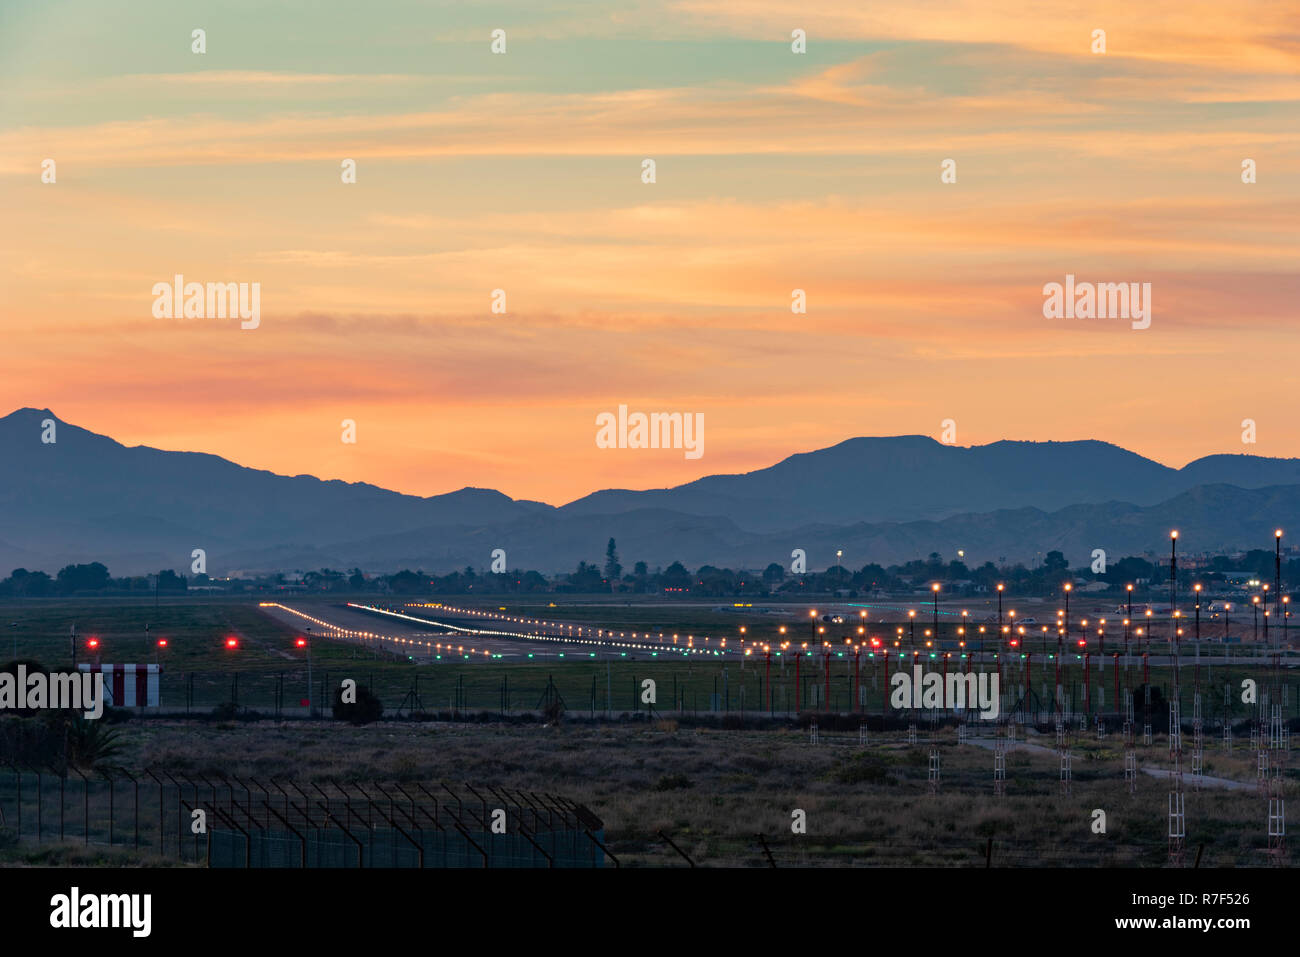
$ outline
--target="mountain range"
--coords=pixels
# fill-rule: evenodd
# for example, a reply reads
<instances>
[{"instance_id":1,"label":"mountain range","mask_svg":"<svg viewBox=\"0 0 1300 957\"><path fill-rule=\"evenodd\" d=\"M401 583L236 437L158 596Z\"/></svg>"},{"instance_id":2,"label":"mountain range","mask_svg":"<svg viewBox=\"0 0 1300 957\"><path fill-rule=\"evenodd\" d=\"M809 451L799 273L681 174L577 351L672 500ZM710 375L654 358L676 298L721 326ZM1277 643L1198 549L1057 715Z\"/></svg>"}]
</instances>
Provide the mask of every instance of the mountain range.
<instances>
[{"instance_id":1,"label":"mountain range","mask_svg":"<svg viewBox=\"0 0 1300 957\"><path fill-rule=\"evenodd\" d=\"M1087 564L1095 547L1113 558L1163 548L1170 528L1179 527L1184 548L1195 552L1271 546L1275 526L1300 528L1300 460L1212 454L1176 470L1101 440L1042 442L1004 441L973 447L947 446L925 436L855 438L747 473L711 475L667 490L604 489L559 507L473 487L430 497L409 496L372 485L250 469L210 454L131 447L65 422L48 410L23 408L0 419L0 570L19 566L53 572L68 562L102 561L118 576L168 568L188 573L192 548L204 548L210 574L332 567L384 572L410 567L438 574L469 565L486 569L493 548L505 548L510 568L569 571L581 560L601 562L608 537L616 538L623 561L760 568L774 561L788 566L793 548L806 549L809 569L828 567L842 549L846 566L899 562L937 552L949 559L964 549L967 564L1006 560L1036 563L1046 551L1060 548L1075 565ZM57 421L57 442L42 442L43 421Z\"/></svg>"}]
</instances>

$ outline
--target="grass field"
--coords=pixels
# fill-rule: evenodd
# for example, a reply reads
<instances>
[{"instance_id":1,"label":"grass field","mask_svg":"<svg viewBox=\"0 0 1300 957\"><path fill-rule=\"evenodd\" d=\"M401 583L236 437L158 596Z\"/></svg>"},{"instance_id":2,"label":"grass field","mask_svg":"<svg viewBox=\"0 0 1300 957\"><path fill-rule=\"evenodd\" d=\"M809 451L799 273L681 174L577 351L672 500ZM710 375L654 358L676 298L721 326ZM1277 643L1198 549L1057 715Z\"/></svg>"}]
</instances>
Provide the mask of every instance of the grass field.
<instances>
[{"instance_id":1,"label":"grass field","mask_svg":"<svg viewBox=\"0 0 1300 957\"><path fill-rule=\"evenodd\" d=\"M1141 775L1136 796L1127 793L1120 742L1076 741L1072 793L1062 794L1055 754L1012 750L1007 756L1006 797L992 796L993 751L972 743L958 746L953 728L942 728L910 747L900 735L877 736L863 748L855 735L822 734L818 746L796 731L733 731L687 728L670 721L652 725L560 727L445 724L389 724L364 727L263 722L202 725L157 722L126 727L125 767L162 766L195 775L295 779L303 784L336 780L507 783L512 787L559 793L586 804L604 820L609 847L625 866L686 866L658 834L661 830L702 866L763 866L765 859L756 835L763 834L779 865L983 866L992 842L993 866L1162 866L1166 860L1167 782ZM1202 866L1260 866L1266 841L1264 800L1254 791L1193 790L1189 775L1186 800L1188 861L1204 845ZM0 859L31 862L131 861L130 852L68 845L10 848ZM1254 756L1239 745L1232 756L1213 746L1206 752L1205 773L1251 781ZM1142 765L1167 766L1166 742L1159 737L1150 748L1137 748ZM928 754L932 743L941 755L940 793L928 793ZM795 835L790 826L795 808L807 815L807 834ZM1106 833L1091 831L1097 808L1106 812ZM1294 796L1297 774L1290 770L1285 788Z\"/></svg>"}]
</instances>

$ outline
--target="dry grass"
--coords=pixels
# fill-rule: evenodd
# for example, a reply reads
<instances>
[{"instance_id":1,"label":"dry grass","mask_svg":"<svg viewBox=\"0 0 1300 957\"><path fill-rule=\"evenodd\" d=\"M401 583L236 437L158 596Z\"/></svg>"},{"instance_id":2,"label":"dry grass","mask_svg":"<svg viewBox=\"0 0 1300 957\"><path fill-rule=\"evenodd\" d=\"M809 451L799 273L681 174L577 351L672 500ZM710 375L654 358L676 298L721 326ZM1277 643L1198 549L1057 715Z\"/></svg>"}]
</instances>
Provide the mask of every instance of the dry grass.
<instances>
[{"instance_id":1,"label":"dry grass","mask_svg":"<svg viewBox=\"0 0 1300 957\"><path fill-rule=\"evenodd\" d=\"M1164 865L1168 782L1141 774L1136 795L1130 795L1123 779L1123 749L1119 739L1081 740L1074 746L1072 794L1061 794L1056 755L1014 750L1007 755L1007 797L992 796L993 751L972 744L958 746L951 727L934 733L943 768L941 793L931 795L927 781L929 742L908 746L901 735L873 735L869 747L859 747L856 735L828 735L815 748L801 731L683 730L667 719L652 726L516 726L448 723L348 725L260 722L201 726L161 722L127 728L125 766L159 766L200 773L313 780L381 779L486 783L555 792L588 805L604 820L611 848L625 864L675 866L683 863L656 834L661 829L701 865L761 865L764 857L755 835L763 833L781 864L981 866L991 837L995 865ZM1189 864L1199 844L1206 846L1202 866L1263 864L1266 804L1259 792L1192 789L1191 774L1186 775ZM1205 753L1205 774L1254 782L1254 754L1241 747L1229 756L1213 741ZM1151 748L1137 748L1142 765L1168 767L1167 743L1159 737ZM791 834L791 811L807 813L807 835ZM1092 834L1093 810L1106 811L1107 834ZM1289 772L1287 790L1295 792L1295 771Z\"/></svg>"}]
</instances>

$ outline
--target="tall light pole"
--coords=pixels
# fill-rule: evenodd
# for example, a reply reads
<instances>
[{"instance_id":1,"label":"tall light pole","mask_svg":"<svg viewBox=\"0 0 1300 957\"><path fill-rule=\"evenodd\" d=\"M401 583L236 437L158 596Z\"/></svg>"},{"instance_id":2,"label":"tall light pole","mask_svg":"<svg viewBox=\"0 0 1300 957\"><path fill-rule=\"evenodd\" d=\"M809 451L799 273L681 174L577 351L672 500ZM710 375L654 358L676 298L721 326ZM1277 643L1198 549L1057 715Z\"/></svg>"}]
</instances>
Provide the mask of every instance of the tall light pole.
<instances>
[{"instance_id":1,"label":"tall light pole","mask_svg":"<svg viewBox=\"0 0 1300 957\"><path fill-rule=\"evenodd\" d=\"M313 702L312 665L311 645L310 638L311 627L305 628L306 636L304 642L307 654L308 672L308 716L310 720L314 713Z\"/></svg>"},{"instance_id":2,"label":"tall light pole","mask_svg":"<svg viewBox=\"0 0 1300 957\"><path fill-rule=\"evenodd\" d=\"M1131 584L1126 585L1126 593L1127 607L1125 625L1125 654L1128 655L1128 649L1132 616L1132 594L1134 586Z\"/></svg>"},{"instance_id":3,"label":"tall light pole","mask_svg":"<svg viewBox=\"0 0 1300 957\"><path fill-rule=\"evenodd\" d=\"M1065 608L1064 639L1068 645L1069 635L1069 599L1072 588L1072 584L1068 582L1064 584L1063 589L1065 596Z\"/></svg>"},{"instance_id":4,"label":"tall light pole","mask_svg":"<svg viewBox=\"0 0 1300 957\"><path fill-rule=\"evenodd\" d=\"M1280 557L1280 545L1283 533L1280 528L1275 531L1275 586L1274 595L1275 613L1277 610L1277 605L1282 601L1280 571L1281 566Z\"/></svg>"},{"instance_id":5,"label":"tall light pole","mask_svg":"<svg viewBox=\"0 0 1300 957\"><path fill-rule=\"evenodd\" d=\"M1262 602L1261 603L1264 622L1263 633L1263 643L1267 648L1269 639L1269 619L1268 596L1269 585L1265 583L1262 587L1264 593Z\"/></svg>"},{"instance_id":6,"label":"tall light pole","mask_svg":"<svg viewBox=\"0 0 1300 957\"><path fill-rule=\"evenodd\" d=\"M1176 545L1179 532L1173 529L1170 534L1171 544L1170 589L1170 603L1171 643L1174 639L1177 625L1175 612L1176 596L1176 572L1177 568Z\"/></svg>"},{"instance_id":7,"label":"tall light pole","mask_svg":"<svg viewBox=\"0 0 1300 957\"><path fill-rule=\"evenodd\" d=\"M998 633L999 637L998 644L999 650L1001 647L1001 642L1004 634L1003 627L1003 608L1002 604L1004 584L998 583L996 587L998 598Z\"/></svg>"},{"instance_id":8,"label":"tall light pole","mask_svg":"<svg viewBox=\"0 0 1300 957\"><path fill-rule=\"evenodd\" d=\"M1197 645L1197 653L1199 657L1200 630L1200 611L1201 607L1200 598L1202 587L1199 583L1194 585L1195 599L1195 638Z\"/></svg>"},{"instance_id":9,"label":"tall light pole","mask_svg":"<svg viewBox=\"0 0 1300 957\"><path fill-rule=\"evenodd\" d=\"M939 640L937 616L937 601L940 588L940 584L936 582L932 584L933 629L935 641Z\"/></svg>"}]
</instances>

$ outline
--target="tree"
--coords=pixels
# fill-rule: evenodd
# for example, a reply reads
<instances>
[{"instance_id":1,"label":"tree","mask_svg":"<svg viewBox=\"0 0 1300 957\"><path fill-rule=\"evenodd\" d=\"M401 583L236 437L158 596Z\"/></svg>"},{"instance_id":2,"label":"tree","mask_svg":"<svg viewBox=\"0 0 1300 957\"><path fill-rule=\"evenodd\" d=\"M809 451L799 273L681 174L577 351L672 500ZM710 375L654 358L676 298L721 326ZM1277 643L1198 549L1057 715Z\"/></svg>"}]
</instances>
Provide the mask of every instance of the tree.
<instances>
[{"instance_id":1,"label":"tree","mask_svg":"<svg viewBox=\"0 0 1300 957\"><path fill-rule=\"evenodd\" d=\"M781 582L785 576L785 571L784 566L779 563L773 562L766 567L763 573L763 580L770 584L775 584Z\"/></svg>"},{"instance_id":2,"label":"tree","mask_svg":"<svg viewBox=\"0 0 1300 957\"><path fill-rule=\"evenodd\" d=\"M395 593L406 594L421 591L425 583L425 577L407 569L405 569L387 578L390 590Z\"/></svg>"},{"instance_id":3,"label":"tree","mask_svg":"<svg viewBox=\"0 0 1300 957\"><path fill-rule=\"evenodd\" d=\"M92 590L101 590L109 585L110 577L108 570L102 563L95 562L88 564L67 565L57 573L57 579L60 589L67 593Z\"/></svg>"},{"instance_id":4,"label":"tree","mask_svg":"<svg viewBox=\"0 0 1300 957\"><path fill-rule=\"evenodd\" d=\"M622 568L618 558L615 539L611 537L608 541L606 552L606 560L604 568L605 577L610 580L611 584L621 576Z\"/></svg>"},{"instance_id":5,"label":"tree","mask_svg":"<svg viewBox=\"0 0 1300 957\"><path fill-rule=\"evenodd\" d=\"M51 593L53 583L48 574L41 571L29 572L25 569L21 568L14 570L9 579L0 584L0 593L19 596L42 597Z\"/></svg>"},{"instance_id":6,"label":"tree","mask_svg":"<svg viewBox=\"0 0 1300 957\"><path fill-rule=\"evenodd\" d=\"M660 577L662 587L671 588L688 588L691 582L690 572L678 561L674 561L664 571Z\"/></svg>"},{"instance_id":7,"label":"tree","mask_svg":"<svg viewBox=\"0 0 1300 957\"><path fill-rule=\"evenodd\" d=\"M177 574L171 569L158 571L157 590L161 592L184 592L188 590L188 584L186 578Z\"/></svg>"},{"instance_id":8,"label":"tree","mask_svg":"<svg viewBox=\"0 0 1300 957\"><path fill-rule=\"evenodd\" d=\"M567 576L567 581L579 591L595 591L599 589L601 582L600 570L594 565L581 560L576 571Z\"/></svg>"},{"instance_id":9,"label":"tree","mask_svg":"<svg viewBox=\"0 0 1300 957\"><path fill-rule=\"evenodd\" d=\"M1057 550L1052 550L1047 553L1043 564L1046 571L1050 574L1062 574L1069 570L1069 563L1061 551Z\"/></svg>"}]
</instances>

